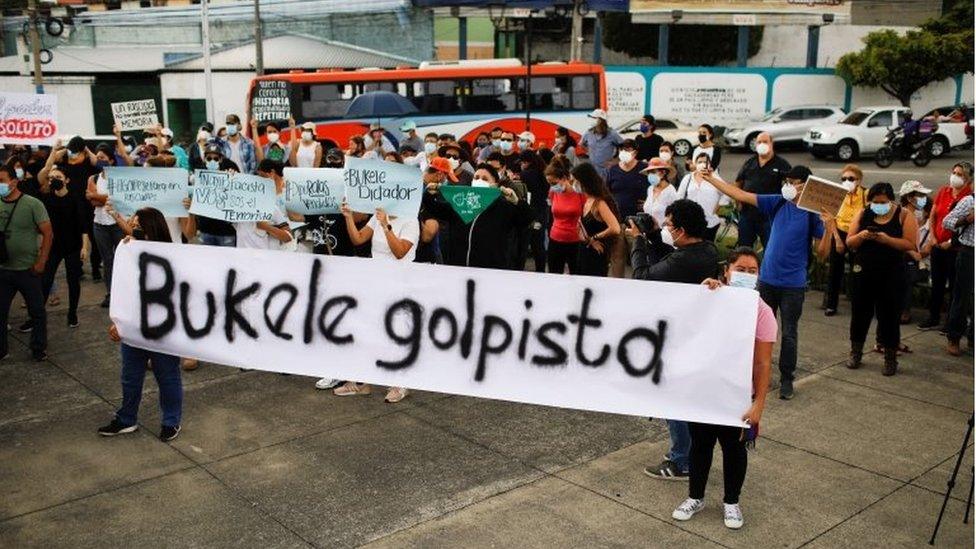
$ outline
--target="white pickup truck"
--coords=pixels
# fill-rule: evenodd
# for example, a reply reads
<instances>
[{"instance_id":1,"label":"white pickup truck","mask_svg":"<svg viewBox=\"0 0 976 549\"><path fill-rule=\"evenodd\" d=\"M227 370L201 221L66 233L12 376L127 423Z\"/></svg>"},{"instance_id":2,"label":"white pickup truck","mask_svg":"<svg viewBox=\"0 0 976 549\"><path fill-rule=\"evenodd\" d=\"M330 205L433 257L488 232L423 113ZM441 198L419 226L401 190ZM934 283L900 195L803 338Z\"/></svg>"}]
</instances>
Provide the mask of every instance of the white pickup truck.
<instances>
[{"instance_id":1,"label":"white pickup truck","mask_svg":"<svg viewBox=\"0 0 976 549\"><path fill-rule=\"evenodd\" d=\"M876 106L858 108L836 124L813 127L803 140L806 147L816 158L834 157L844 162L854 161L860 156L869 156L874 154L882 147L884 139L888 132L903 122L909 109L901 106ZM931 156L935 158L943 155L953 148L963 145L967 140L964 123L940 122L934 137L929 146Z\"/></svg>"}]
</instances>

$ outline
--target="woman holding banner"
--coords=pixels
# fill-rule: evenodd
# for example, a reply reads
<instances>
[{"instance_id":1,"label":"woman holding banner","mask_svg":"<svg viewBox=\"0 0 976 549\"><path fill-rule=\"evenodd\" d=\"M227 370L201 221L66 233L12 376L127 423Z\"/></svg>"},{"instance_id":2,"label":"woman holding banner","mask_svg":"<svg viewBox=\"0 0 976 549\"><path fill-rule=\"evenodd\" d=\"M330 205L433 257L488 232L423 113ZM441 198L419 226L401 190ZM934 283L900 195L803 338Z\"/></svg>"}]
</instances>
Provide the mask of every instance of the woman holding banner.
<instances>
[{"instance_id":1,"label":"woman holding banner","mask_svg":"<svg viewBox=\"0 0 976 549\"><path fill-rule=\"evenodd\" d=\"M371 247L372 260L413 262L415 256L420 229L417 217L389 217L383 209L376 209L375 214L369 222L362 228L357 227L352 210L343 202L342 209L347 231L354 246L359 246L369 242ZM371 385L349 381L333 391L336 396L370 395ZM400 387L390 387L384 399L386 403L398 403L408 395L408 389Z\"/></svg>"}]
</instances>

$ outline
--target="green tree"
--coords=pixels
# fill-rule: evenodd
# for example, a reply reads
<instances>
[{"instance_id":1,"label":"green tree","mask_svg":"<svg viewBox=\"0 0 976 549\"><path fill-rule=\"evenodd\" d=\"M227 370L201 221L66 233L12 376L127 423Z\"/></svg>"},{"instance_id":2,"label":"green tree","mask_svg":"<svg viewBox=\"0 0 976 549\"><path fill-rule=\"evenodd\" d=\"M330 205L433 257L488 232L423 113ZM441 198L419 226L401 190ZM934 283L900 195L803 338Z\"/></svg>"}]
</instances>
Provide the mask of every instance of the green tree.
<instances>
[{"instance_id":1,"label":"green tree","mask_svg":"<svg viewBox=\"0 0 976 549\"><path fill-rule=\"evenodd\" d=\"M733 26L715 25L679 25L671 25L669 37L669 64L685 66L711 66L735 60L737 56L737 28ZM603 24L603 45L613 51L626 53L634 57L658 57L658 36L659 24L633 24L628 13L606 12L600 14ZM763 30L761 26L751 28L748 51L749 57L758 53L762 40Z\"/></svg>"},{"instance_id":2,"label":"green tree","mask_svg":"<svg viewBox=\"0 0 976 549\"><path fill-rule=\"evenodd\" d=\"M863 50L846 54L839 59L836 72L854 86L878 87L899 100L903 105L908 106L913 93L930 83L943 80L965 72L971 72L974 52L972 31L942 34L924 30L908 31L903 37L891 29L869 33L863 40L866 46Z\"/></svg>"}]
</instances>

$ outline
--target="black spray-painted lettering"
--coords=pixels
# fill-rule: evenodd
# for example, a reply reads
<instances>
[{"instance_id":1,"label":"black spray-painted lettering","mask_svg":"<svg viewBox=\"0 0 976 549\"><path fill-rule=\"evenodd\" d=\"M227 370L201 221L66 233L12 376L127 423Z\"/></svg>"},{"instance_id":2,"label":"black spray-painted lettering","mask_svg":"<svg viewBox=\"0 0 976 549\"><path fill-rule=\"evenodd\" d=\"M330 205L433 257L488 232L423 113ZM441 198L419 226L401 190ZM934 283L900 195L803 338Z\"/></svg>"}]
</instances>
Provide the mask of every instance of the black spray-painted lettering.
<instances>
[{"instance_id":1,"label":"black spray-painted lettering","mask_svg":"<svg viewBox=\"0 0 976 549\"><path fill-rule=\"evenodd\" d=\"M578 315L568 315L568 319L570 323L577 324L577 329L575 343L575 352L577 359L582 364L595 367L602 366L606 361L610 354L610 349L609 345L604 344L597 359L591 360L586 357L583 348L584 331L587 326L598 328L602 325L602 321L588 318L590 304L593 294L592 290L587 288L584 291L580 314Z\"/></svg>"},{"instance_id":2,"label":"black spray-painted lettering","mask_svg":"<svg viewBox=\"0 0 976 549\"><path fill-rule=\"evenodd\" d=\"M420 350L423 320L423 310L417 302L409 298L405 298L395 303L387 310L384 321L386 331L391 340L402 346L408 346L407 355L398 361L376 360L376 366L391 370L396 370L412 366L417 359ZM401 311L408 314L410 327L408 333L404 335L396 333L395 326L396 318Z\"/></svg>"},{"instance_id":3,"label":"black spray-painted lettering","mask_svg":"<svg viewBox=\"0 0 976 549\"><path fill-rule=\"evenodd\" d=\"M149 340L159 340L172 330L176 322L176 314L171 295L175 285L172 264L165 258L144 252L141 252L138 260L140 273L139 278L140 304L140 328L142 336ZM147 280L150 265L156 265L161 269L164 275L164 281L161 287L151 289L147 288ZM166 315L163 321L155 326L149 326L149 310L151 305L161 306L166 310Z\"/></svg>"},{"instance_id":4,"label":"black spray-painted lettering","mask_svg":"<svg viewBox=\"0 0 976 549\"><path fill-rule=\"evenodd\" d=\"M190 291L190 285L186 282L180 282L180 310L182 323L186 334L192 339L200 339L208 335L211 331L215 323L216 300L212 292L208 291L205 294L207 309L206 321L203 327L198 329L193 326L189 317Z\"/></svg>"},{"instance_id":5,"label":"black spray-painted lettering","mask_svg":"<svg viewBox=\"0 0 976 549\"><path fill-rule=\"evenodd\" d=\"M264 302L264 307L263 307L265 324L274 335L286 340L290 340L293 338L292 334L284 332L282 328L292 307L297 299L299 293L297 288L293 285L289 283L283 283L274 287L268 294ZM276 319L272 320L270 313L270 309L275 298L278 294L283 292L287 292L289 297L282 309L280 310Z\"/></svg>"},{"instance_id":6,"label":"black spray-painted lettering","mask_svg":"<svg viewBox=\"0 0 976 549\"><path fill-rule=\"evenodd\" d=\"M336 331L343 318L348 311L357 307L358 302L354 297L348 296L337 296L326 301L320 313L318 320L318 324L320 332L327 341L340 345L350 344L354 342L354 337L352 334L340 335L336 335ZM342 307L332 320L327 322L329 313L333 307Z\"/></svg>"},{"instance_id":7,"label":"black spray-painted lettering","mask_svg":"<svg viewBox=\"0 0 976 549\"><path fill-rule=\"evenodd\" d=\"M242 330L250 337L256 339L259 335L254 328L238 310L238 305L255 293L260 289L260 284L256 282L239 291L235 291L237 272L235 269L230 269L227 276L224 305L225 315L224 331L228 342L234 342L234 326L239 325Z\"/></svg>"},{"instance_id":8,"label":"black spray-painted lettering","mask_svg":"<svg viewBox=\"0 0 976 549\"><path fill-rule=\"evenodd\" d=\"M667 321L661 319L658 323L658 329L656 333L646 328L635 328L626 333L621 339L618 346L618 360L629 375L636 377L642 377L652 372L652 382L658 385L660 381L662 365L660 356L664 345L667 326ZM628 346L631 341L638 338L645 338L654 349L651 359L644 368L638 368L633 365L629 356Z\"/></svg>"}]
</instances>

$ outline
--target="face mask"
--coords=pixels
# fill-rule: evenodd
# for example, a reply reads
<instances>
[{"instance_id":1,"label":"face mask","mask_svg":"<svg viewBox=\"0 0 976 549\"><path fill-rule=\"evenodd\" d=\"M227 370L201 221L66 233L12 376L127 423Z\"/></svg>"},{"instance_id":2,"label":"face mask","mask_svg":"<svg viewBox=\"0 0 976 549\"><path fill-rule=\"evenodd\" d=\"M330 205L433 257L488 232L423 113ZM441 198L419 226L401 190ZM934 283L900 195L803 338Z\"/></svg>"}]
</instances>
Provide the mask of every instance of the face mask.
<instances>
[{"instance_id":1,"label":"face mask","mask_svg":"<svg viewBox=\"0 0 976 549\"><path fill-rule=\"evenodd\" d=\"M211 137L211 133L204 130L199 130L197 136L197 141L208 141Z\"/></svg>"},{"instance_id":2,"label":"face mask","mask_svg":"<svg viewBox=\"0 0 976 549\"><path fill-rule=\"evenodd\" d=\"M674 238L670 230L666 228L662 228L661 233L661 239L664 244L670 247L675 247L675 243Z\"/></svg>"},{"instance_id":3,"label":"face mask","mask_svg":"<svg viewBox=\"0 0 976 549\"><path fill-rule=\"evenodd\" d=\"M101 160L97 160L99 161L96 161L96 165L99 169L103 169L108 166L112 166L111 165L108 161Z\"/></svg>"},{"instance_id":4,"label":"face mask","mask_svg":"<svg viewBox=\"0 0 976 549\"><path fill-rule=\"evenodd\" d=\"M639 128L641 133L645 133L649 131L651 127L647 124L643 123L639 125Z\"/></svg>"},{"instance_id":5,"label":"face mask","mask_svg":"<svg viewBox=\"0 0 976 549\"><path fill-rule=\"evenodd\" d=\"M424 151L428 154L433 154L436 150L437 148L436 143L430 142L425 142L424 147Z\"/></svg>"},{"instance_id":6,"label":"face mask","mask_svg":"<svg viewBox=\"0 0 976 549\"><path fill-rule=\"evenodd\" d=\"M920 210L924 209L924 208L927 203L927 197L922 196L924 197L917 197L915 198L915 202L916 208Z\"/></svg>"},{"instance_id":7,"label":"face mask","mask_svg":"<svg viewBox=\"0 0 976 549\"><path fill-rule=\"evenodd\" d=\"M767 155L770 151L770 146L766 143L761 143L756 145L756 151L758 155L763 156Z\"/></svg>"},{"instance_id":8,"label":"face mask","mask_svg":"<svg viewBox=\"0 0 976 549\"><path fill-rule=\"evenodd\" d=\"M508 141L500 141L500 149L504 152L508 152L512 150L512 142Z\"/></svg>"},{"instance_id":9,"label":"face mask","mask_svg":"<svg viewBox=\"0 0 976 549\"><path fill-rule=\"evenodd\" d=\"M275 132L271 132L266 134L269 143L274 144L278 142L279 138L279 133Z\"/></svg>"},{"instance_id":10,"label":"face mask","mask_svg":"<svg viewBox=\"0 0 976 549\"><path fill-rule=\"evenodd\" d=\"M215 160L207 160L206 162L206 166L208 170L213 171L218 171L219 169L219 161Z\"/></svg>"},{"instance_id":11,"label":"face mask","mask_svg":"<svg viewBox=\"0 0 976 549\"><path fill-rule=\"evenodd\" d=\"M232 136L233 136L237 135L238 131L236 124L228 124L226 128L227 135Z\"/></svg>"},{"instance_id":12,"label":"face mask","mask_svg":"<svg viewBox=\"0 0 976 549\"><path fill-rule=\"evenodd\" d=\"M0 183L0 198L3 198L9 195L11 191L9 184L5 183Z\"/></svg>"},{"instance_id":13,"label":"face mask","mask_svg":"<svg viewBox=\"0 0 976 549\"><path fill-rule=\"evenodd\" d=\"M851 181L842 181L841 184L848 192L852 192L856 187L856 186L855 182Z\"/></svg>"},{"instance_id":14,"label":"face mask","mask_svg":"<svg viewBox=\"0 0 976 549\"><path fill-rule=\"evenodd\" d=\"M660 182L660 178L657 174L653 173L649 173L648 175L647 173L647 180L648 182L652 187L658 185Z\"/></svg>"},{"instance_id":15,"label":"face mask","mask_svg":"<svg viewBox=\"0 0 976 549\"><path fill-rule=\"evenodd\" d=\"M579 183L574 182L572 185L572 190L576 193L582 193L582 191L581 187Z\"/></svg>"},{"instance_id":16,"label":"face mask","mask_svg":"<svg viewBox=\"0 0 976 549\"><path fill-rule=\"evenodd\" d=\"M520 148L524 150L525 149L529 149L531 146L531 142L527 140L520 140L519 143Z\"/></svg>"},{"instance_id":17,"label":"face mask","mask_svg":"<svg viewBox=\"0 0 976 549\"><path fill-rule=\"evenodd\" d=\"M729 278L728 285L733 287L737 287L750 289L754 289L757 287L758 279L758 275L745 272L732 271Z\"/></svg>"},{"instance_id":18,"label":"face mask","mask_svg":"<svg viewBox=\"0 0 976 549\"><path fill-rule=\"evenodd\" d=\"M460 160L452 158L448 158L448 161L452 169L453 170L457 170L460 165Z\"/></svg>"},{"instance_id":19,"label":"face mask","mask_svg":"<svg viewBox=\"0 0 976 549\"><path fill-rule=\"evenodd\" d=\"M50 179L50 188L54 191L59 191L64 188L64 180L57 178L59 179Z\"/></svg>"},{"instance_id":20,"label":"face mask","mask_svg":"<svg viewBox=\"0 0 976 549\"><path fill-rule=\"evenodd\" d=\"M566 139L563 137L556 137L554 141L555 141L556 144L561 145L564 143L565 143Z\"/></svg>"},{"instance_id":21,"label":"face mask","mask_svg":"<svg viewBox=\"0 0 976 549\"><path fill-rule=\"evenodd\" d=\"M871 203L870 208L873 213L878 216L883 216L889 213L891 209L891 202L887 203Z\"/></svg>"},{"instance_id":22,"label":"face mask","mask_svg":"<svg viewBox=\"0 0 976 549\"><path fill-rule=\"evenodd\" d=\"M493 147L497 149L501 147L501 143L500 139L492 139L492 141L491 142Z\"/></svg>"},{"instance_id":23,"label":"face mask","mask_svg":"<svg viewBox=\"0 0 976 549\"><path fill-rule=\"evenodd\" d=\"M565 190L562 184L554 184L550 186L550 191L556 193L563 193Z\"/></svg>"},{"instance_id":24,"label":"face mask","mask_svg":"<svg viewBox=\"0 0 976 549\"><path fill-rule=\"evenodd\" d=\"M958 175L953 173L951 174L949 179L949 183L952 188L957 189L963 187L964 181L962 177Z\"/></svg>"},{"instance_id":25,"label":"face mask","mask_svg":"<svg viewBox=\"0 0 976 549\"><path fill-rule=\"evenodd\" d=\"M703 143L707 141L708 139L707 135L703 134L699 134L698 137L698 139L699 143Z\"/></svg>"},{"instance_id":26,"label":"face mask","mask_svg":"<svg viewBox=\"0 0 976 549\"><path fill-rule=\"evenodd\" d=\"M483 140L479 140L476 145L480 148L482 148L488 145L488 142Z\"/></svg>"},{"instance_id":27,"label":"face mask","mask_svg":"<svg viewBox=\"0 0 976 549\"><path fill-rule=\"evenodd\" d=\"M492 186L491 182L485 179L477 178L473 178L471 185L472 187L487 188Z\"/></svg>"},{"instance_id":28,"label":"face mask","mask_svg":"<svg viewBox=\"0 0 976 549\"><path fill-rule=\"evenodd\" d=\"M659 152L659 158L665 162L669 162L672 158L672 154L668 151L661 151L663 152Z\"/></svg>"},{"instance_id":29,"label":"face mask","mask_svg":"<svg viewBox=\"0 0 976 549\"><path fill-rule=\"evenodd\" d=\"M21 168L17 168L16 167L15 172L17 179L23 179L25 174L24 175L24 170Z\"/></svg>"},{"instance_id":30,"label":"face mask","mask_svg":"<svg viewBox=\"0 0 976 549\"><path fill-rule=\"evenodd\" d=\"M125 147L126 153L131 153L133 149L132 145L127 144Z\"/></svg>"},{"instance_id":31,"label":"face mask","mask_svg":"<svg viewBox=\"0 0 976 549\"><path fill-rule=\"evenodd\" d=\"M781 192L784 199L791 201L795 199L797 195L797 191L796 187L791 184L787 184L782 187Z\"/></svg>"},{"instance_id":32,"label":"face mask","mask_svg":"<svg viewBox=\"0 0 976 549\"><path fill-rule=\"evenodd\" d=\"M73 160L78 159L82 154L81 150L78 152L69 152L69 158Z\"/></svg>"},{"instance_id":33,"label":"face mask","mask_svg":"<svg viewBox=\"0 0 976 549\"><path fill-rule=\"evenodd\" d=\"M630 162L633 160L634 156L633 152L625 150L619 151L619 162L625 164Z\"/></svg>"}]
</instances>

